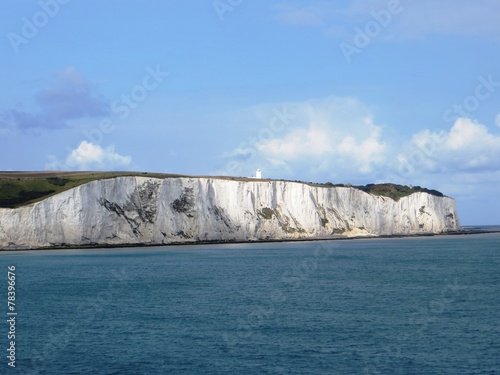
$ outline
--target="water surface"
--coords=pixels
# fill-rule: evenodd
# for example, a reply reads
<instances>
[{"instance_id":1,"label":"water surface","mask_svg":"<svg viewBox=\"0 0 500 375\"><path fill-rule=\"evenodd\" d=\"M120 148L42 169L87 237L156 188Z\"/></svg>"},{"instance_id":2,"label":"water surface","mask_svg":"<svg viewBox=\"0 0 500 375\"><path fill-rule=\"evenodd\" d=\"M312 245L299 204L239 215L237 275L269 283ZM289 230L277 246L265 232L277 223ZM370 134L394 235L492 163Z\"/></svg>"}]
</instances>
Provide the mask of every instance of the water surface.
<instances>
[{"instance_id":1,"label":"water surface","mask_svg":"<svg viewBox=\"0 0 500 375\"><path fill-rule=\"evenodd\" d=\"M17 266L17 373L66 374L438 374L500 374L500 234L345 241L140 248L8 252L0 254L0 264L5 281L2 285L2 299L6 301L7 265ZM5 324L2 343L7 348L7 328ZM0 366L13 374L5 358Z\"/></svg>"}]
</instances>

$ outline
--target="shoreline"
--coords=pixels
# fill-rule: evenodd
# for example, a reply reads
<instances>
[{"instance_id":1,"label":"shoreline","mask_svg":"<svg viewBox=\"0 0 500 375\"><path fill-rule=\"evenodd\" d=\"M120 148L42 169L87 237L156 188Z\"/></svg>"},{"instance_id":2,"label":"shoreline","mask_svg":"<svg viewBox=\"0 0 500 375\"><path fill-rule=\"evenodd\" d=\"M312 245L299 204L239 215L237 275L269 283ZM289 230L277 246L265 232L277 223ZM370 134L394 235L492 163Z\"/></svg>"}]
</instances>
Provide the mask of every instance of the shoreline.
<instances>
[{"instance_id":1,"label":"shoreline","mask_svg":"<svg viewBox=\"0 0 500 375\"><path fill-rule=\"evenodd\" d=\"M184 242L158 243L140 243L118 244L81 244L75 245L65 244L37 247L22 247L0 248L0 252L34 251L53 250L101 249L128 248L136 247L140 248L155 247L188 246L195 246L225 244L251 244L274 243L299 242L332 241L363 240L403 238L431 237L440 236L455 236L464 235L485 234L500 233L500 230L474 229L468 229L466 230L454 231L439 233L421 233L409 234L377 235L355 236L350 237L344 236L312 237L308 238L286 239L239 240L212 240Z\"/></svg>"}]
</instances>

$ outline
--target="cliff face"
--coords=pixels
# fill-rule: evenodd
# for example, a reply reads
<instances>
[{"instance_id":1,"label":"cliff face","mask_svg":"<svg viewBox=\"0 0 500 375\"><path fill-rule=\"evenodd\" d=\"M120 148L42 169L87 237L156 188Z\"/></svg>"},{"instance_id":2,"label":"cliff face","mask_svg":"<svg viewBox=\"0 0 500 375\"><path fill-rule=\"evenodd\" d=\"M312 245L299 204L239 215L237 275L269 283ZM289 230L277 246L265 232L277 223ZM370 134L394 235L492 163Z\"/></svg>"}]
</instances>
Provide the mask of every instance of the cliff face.
<instances>
[{"instance_id":1,"label":"cliff face","mask_svg":"<svg viewBox=\"0 0 500 375\"><path fill-rule=\"evenodd\" d=\"M425 193L415 193L396 201L386 197L370 195L354 188L344 187L314 187L306 184L281 181L237 181L208 178L175 178L159 179L143 177L120 177L114 179L95 181L64 192L31 205L15 209L0 209L0 248L31 248L62 245L119 244L160 244L218 240L243 240L293 239L339 235L384 235L446 232L460 229L454 200L447 197L439 197Z\"/></svg>"}]
</instances>

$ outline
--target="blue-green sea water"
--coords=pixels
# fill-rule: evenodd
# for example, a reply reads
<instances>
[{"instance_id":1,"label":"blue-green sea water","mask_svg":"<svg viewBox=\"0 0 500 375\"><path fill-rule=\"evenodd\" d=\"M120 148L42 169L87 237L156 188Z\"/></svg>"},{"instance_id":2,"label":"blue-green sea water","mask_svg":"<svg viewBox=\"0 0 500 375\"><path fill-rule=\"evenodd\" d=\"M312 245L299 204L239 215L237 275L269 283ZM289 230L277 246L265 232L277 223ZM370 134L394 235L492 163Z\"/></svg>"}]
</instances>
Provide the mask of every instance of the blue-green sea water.
<instances>
[{"instance_id":1,"label":"blue-green sea water","mask_svg":"<svg viewBox=\"0 0 500 375\"><path fill-rule=\"evenodd\" d=\"M1 347L0 374L383 374L500 374L500 234L470 235L391 239L143 248L0 252L0 313L4 316L0 340ZM7 266L16 266L16 369L8 367Z\"/></svg>"}]
</instances>

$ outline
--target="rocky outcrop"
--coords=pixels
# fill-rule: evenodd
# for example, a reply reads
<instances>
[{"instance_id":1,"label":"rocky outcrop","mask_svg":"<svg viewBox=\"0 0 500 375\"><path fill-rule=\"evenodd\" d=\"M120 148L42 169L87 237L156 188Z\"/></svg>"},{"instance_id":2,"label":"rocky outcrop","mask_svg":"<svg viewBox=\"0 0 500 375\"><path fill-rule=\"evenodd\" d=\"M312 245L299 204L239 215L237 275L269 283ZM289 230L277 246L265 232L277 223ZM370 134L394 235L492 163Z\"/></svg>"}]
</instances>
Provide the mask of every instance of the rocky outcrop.
<instances>
[{"instance_id":1,"label":"rocky outcrop","mask_svg":"<svg viewBox=\"0 0 500 375\"><path fill-rule=\"evenodd\" d=\"M460 230L454 199L418 192L395 201L387 197L372 195L351 187L319 187L297 182L264 180L245 181L211 178L173 178L159 179L143 177L119 177L112 179L94 181L53 196L34 204L15 209L0 209L0 248L34 248L56 246L120 245L184 243L202 241L242 241L303 239L319 237L378 235L405 235L423 233L439 233Z\"/></svg>"}]
</instances>

